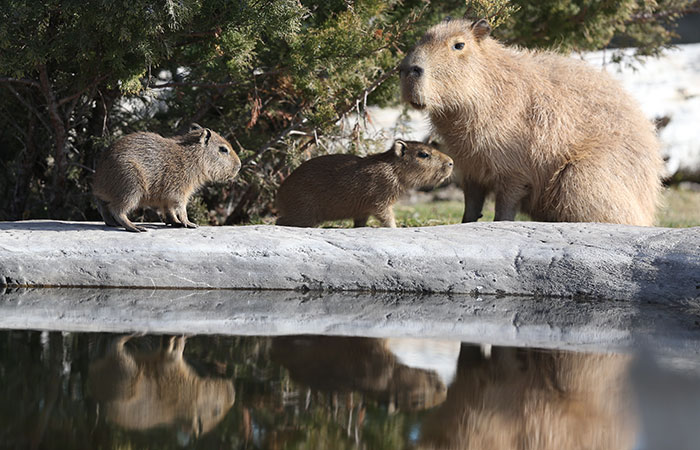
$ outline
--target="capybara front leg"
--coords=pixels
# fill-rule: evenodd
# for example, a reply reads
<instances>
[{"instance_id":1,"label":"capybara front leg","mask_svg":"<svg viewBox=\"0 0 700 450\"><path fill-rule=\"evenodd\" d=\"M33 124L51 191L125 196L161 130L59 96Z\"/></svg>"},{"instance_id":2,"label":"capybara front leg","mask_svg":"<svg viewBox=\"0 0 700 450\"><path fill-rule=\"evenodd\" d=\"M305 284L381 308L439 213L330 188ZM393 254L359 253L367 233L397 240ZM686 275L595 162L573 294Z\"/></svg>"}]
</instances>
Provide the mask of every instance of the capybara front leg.
<instances>
[{"instance_id":1,"label":"capybara front leg","mask_svg":"<svg viewBox=\"0 0 700 450\"><path fill-rule=\"evenodd\" d=\"M369 216L363 216L365 217L361 217L355 218L353 220L353 226L356 228L360 227L364 227L367 225L368 217Z\"/></svg>"},{"instance_id":2,"label":"capybara front leg","mask_svg":"<svg viewBox=\"0 0 700 450\"><path fill-rule=\"evenodd\" d=\"M525 191L518 189L519 190L503 191L498 191L496 198L494 221L514 221L520 203L525 195Z\"/></svg>"},{"instance_id":3,"label":"capybara front leg","mask_svg":"<svg viewBox=\"0 0 700 450\"><path fill-rule=\"evenodd\" d=\"M393 209L390 207L386 209L377 213L376 216L384 227L396 228L396 224Z\"/></svg>"},{"instance_id":4,"label":"capybara front leg","mask_svg":"<svg viewBox=\"0 0 700 450\"><path fill-rule=\"evenodd\" d=\"M479 184L474 182L469 182L465 180L463 187L465 202L465 208L462 223L475 222L482 217L482 211L487 191L486 188Z\"/></svg>"}]
</instances>

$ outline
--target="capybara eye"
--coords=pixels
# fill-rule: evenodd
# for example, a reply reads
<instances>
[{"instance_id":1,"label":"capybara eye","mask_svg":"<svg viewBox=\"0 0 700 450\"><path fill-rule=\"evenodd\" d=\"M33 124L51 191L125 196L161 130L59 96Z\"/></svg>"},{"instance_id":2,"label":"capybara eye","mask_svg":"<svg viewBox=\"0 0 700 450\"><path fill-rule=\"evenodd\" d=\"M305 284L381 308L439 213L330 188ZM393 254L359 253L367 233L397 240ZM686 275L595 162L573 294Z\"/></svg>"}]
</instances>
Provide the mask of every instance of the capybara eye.
<instances>
[{"instance_id":1,"label":"capybara eye","mask_svg":"<svg viewBox=\"0 0 700 450\"><path fill-rule=\"evenodd\" d=\"M461 43L455 43L452 48L455 50L462 50L464 48L465 44L460 42Z\"/></svg>"},{"instance_id":2,"label":"capybara eye","mask_svg":"<svg viewBox=\"0 0 700 450\"><path fill-rule=\"evenodd\" d=\"M431 156L428 153L421 151L417 153L417 156L420 158L428 158Z\"/></svg>"},{"instance_id":3,"label":"capybara eye","mask_svg":"<svg viewBox=\"0 0 700 450\"><path fill-rule=\"evenodd\" d=\"M228 148L224 146L220 146L219 149L219 151L223 153L227 153L229 152Z\"/></svg>"}]
</instances>

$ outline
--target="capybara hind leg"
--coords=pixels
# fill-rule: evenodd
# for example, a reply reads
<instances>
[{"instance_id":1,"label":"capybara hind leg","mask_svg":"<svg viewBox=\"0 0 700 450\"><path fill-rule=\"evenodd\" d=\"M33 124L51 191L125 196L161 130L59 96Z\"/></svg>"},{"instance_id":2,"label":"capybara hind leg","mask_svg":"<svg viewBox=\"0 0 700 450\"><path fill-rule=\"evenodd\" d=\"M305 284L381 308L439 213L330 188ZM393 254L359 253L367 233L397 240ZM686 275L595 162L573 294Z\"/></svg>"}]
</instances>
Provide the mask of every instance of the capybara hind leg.
<instances>
[{"instance_id":1,"label":"capybara hind leg","mask_svg":"<svg viewBox=\"0 0 700 450\"><path fill-rule=\"evenodd\" d=\"M646 226L653 225L657 186L645 180L635 180L628 184L610 176L606 163L587 160L580 160L575 162L570 162L560 169L552 180L546 194L552 220L564 222L599 222ZM642 184L637 190L632 186L635 182Z\"/></svg>"},{"instance_id":2,"label":"capybara hind leg","mask_svg":"<svg viewBox=\"0 0 700 450\"><path fill-rule=\"evenodd\" d=\"M353 219L353 226L356 228L360 227L364 227L367 225L368 217L369 216L366 216L362 217L358 217Z\"/></svg>"},{"instance_id":3,"label":"capybara hind leg","mask_svg":"<svg viewBox=\"0 0 700 450\"><path fill-rule=\"evenodd\" d=\"M465 201L465 208L462 223L475 222L482 217L482 211L487 191L485 187L473 182L469 182L465 180L463 184L464 197Z\"/></svg>"},{"instance_id":4,"label":"capybara hind leg","mask_svg":"<svg viewBox=\"0 0 700 450\"><path fill-rule=\"evenodd\" d=\"M100 199L97 199L97 206L98 210L104 221L107 226L114 227L118 227L119 224L109 210L107 203Z\"/></svg>"},{"instance_id":5,"label":"capybara hind leg","mask_svg":"<svg viewBox=\"0 0 700 450\"><path fill-rule=\"evenodd\" d=\"M186 205L182 204L177 207L176 212L177 217L182 225L188 228L198 228L198 225L193 223L189 221L187 214Z\"/></svg>"},{"instance_id":6,"label":"capybara hind leg","mask_svg":"<svg viewBox=\"0 0 700 450\"><path fill-rule=\"evenodd\" d=\"M390 207L386 208L386 209L376 213L375 215L381 223L381 225L385 227L396 228L396 224L393 209Z\"/></svg>"},{"instance_id":7,"label":"capybara hind leg","mask_svg":"<svg viewBox=\"0 0 700 450\"><path fill-rule=\"evenodd\" d=\"M137 226L130 221L125 213L122 213L116 216L116 220L128 231L135 232L145 232L148 230L141 226Z\"/></svg>"}]
</instances>

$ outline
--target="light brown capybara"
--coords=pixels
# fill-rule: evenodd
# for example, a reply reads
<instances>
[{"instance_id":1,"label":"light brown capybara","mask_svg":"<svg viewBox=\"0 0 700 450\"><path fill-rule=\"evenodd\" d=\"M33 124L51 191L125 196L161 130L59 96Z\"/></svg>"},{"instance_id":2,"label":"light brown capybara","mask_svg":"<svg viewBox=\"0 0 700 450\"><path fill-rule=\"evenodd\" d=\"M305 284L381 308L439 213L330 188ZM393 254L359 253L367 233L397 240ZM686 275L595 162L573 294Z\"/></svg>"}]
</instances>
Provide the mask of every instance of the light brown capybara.
<instances>
[{"instance_id":1,"label":"light brown capybara","mask_svg":"<svg viewBox=\"0 0 700 450\"><path fill-rule=\"evenodd\" d=\"M486 192L494 192L496 197L495 220L513 220L519 208L538 221L604 222L652 226L661 186L662 161L653 124L644 115L634 100L608 75L578 60L549 52L536 52L505 46L490 37L490 25L483 19L478 21L456 20L445 21L430 28L402 63L400 73L403 99L414 107L427 111L433 128L445 144L445 152L455 160L456 171L462 172L465 195L464 222L476 221L480 217Z\"/></svg>"},{"instance_id":2,"label":"light brown capybara","mask_svg":"<svg viewBox=\"0 0 700 450\"><path fill-rule=\"evenodd\" d=\"M94 175L93 190L97 200L99 210L106 224L110 226L122 226L129 231L147 231L144 227L134 225L126 216L137 207L155 207L163 214L166 223L196 229L196 224L189 221L186 208L190 197L198 189L208 182L226 182L234 179L241 167L241 162L229 143L217 133L194 124L189 133L171 138L165 138L157 134L141 132L128 135L118 140L104 153L99 161Z\"/></svg>"},{"instance_id":3,"label":"light brown capybara","mask_svg":"<svg viewBox=\"0 0 700 450\"><path fill-rule=\"evenodd\" d=\"M631 390L627 382L629 356L617 354L601 354L506 347L492 347L490 355L485 355L478 345L462 344L455 379L448 389L446 400L425 415L417 448L425 449L496 450L538 450L631 449L635 447L637 423L632 403Z\"/></svg>"},{"instance_id":4,"label":"light brown capybara","mask_svg":"<svg viewBox=\"0 0 700 450\"><path fill-rule=\"evenodd\" d=\"M396 227L392 206L403 193L410 188L437 184L451 174L453 162L451 158L430 146L420 142L396 140L391 149L385 152L362 157L345 154L326 155L311 159L302 164L284 180L277 193L278 225L305 227L317 226L325 221L352 218L356 227L364 226L371 214L381 221L382 226Z\"/></svg>"},{"instance_id":5,"label":"light brown capybara","mask_svg":"<svg viewBox=\"0 0 700 450\"><path fill-rule=\"evenodd\" d=\"M213 429L224 417L235 401L235 390L232 380L199 376L183 357L185 337L169 338L167 347L152 351L129 349L124 346L132 336L124 336L113 339L104 357L93 362L89 368L89 388L92 395L99 403L108 421L127 429L144 430L159 426L169 425L177 428L188 437L197 437Z\"/></svg>"}]
</instances>

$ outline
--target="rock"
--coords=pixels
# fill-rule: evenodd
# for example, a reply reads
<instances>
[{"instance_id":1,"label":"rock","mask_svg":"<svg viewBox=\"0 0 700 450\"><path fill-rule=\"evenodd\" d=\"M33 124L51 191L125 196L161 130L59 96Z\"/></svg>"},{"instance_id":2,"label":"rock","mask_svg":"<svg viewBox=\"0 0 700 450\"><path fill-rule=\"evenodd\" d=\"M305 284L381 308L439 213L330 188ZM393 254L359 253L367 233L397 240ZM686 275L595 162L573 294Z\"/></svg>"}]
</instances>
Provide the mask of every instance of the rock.
<instances>
[{"instance_id":1,"label":"rock","mask_svg":"<svg viewBox=\"0 0 700 450\"><path fill-rule=\"evenodd\" d=\"M599 299L533 298L517 296L474 296L463 294L448 294L208 290L60 288L0 289L0 329L35 329L74 332L93 332L200 335L204 334L274 336L299 334L361 336L381 338L398 338L415 337L499 345L567 349L581 351L618 351L636 348L640 339L672 364L700 369L699 300L673 302L673 307L661 303L605 301Z\"/></svg>"},{"instance_id":2,"label":"rock","mask_svg":"<svg viewBox=\"0 0 700 450\"><path fill-rule=\"evenodd\" d=\"M196 230L167 228L161 225L146 225L150 232L135 234L93 223L83 222L31 221L0 223L0 286L57 286L226 289L287 289L291 290L465 293L476 295L527 295L665 302L673 300L697 299L700 294L700 228L674 229L579 223L495 222L416 228L304 229L270 226L202 227Z\"/></svg>"}]
</instances>

